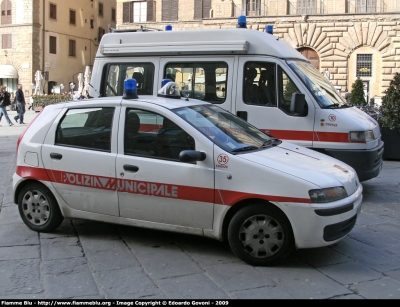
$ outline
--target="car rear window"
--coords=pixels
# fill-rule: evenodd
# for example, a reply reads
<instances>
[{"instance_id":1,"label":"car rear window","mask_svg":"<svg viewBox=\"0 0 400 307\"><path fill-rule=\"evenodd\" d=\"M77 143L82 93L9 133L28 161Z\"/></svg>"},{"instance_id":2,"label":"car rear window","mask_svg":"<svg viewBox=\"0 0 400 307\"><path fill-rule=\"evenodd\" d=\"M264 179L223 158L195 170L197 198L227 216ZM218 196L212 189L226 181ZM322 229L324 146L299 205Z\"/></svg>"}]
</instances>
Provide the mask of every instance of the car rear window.
<instances>
[{"instance_id":1,"label":"car rear window","mask_svg":"<svg viewBox=\"0 0 400 307\"><path fill-rule=\"evenodd\" d=\"M105 108L69 109L59 124L57 128L55 143L57 145L82 148L94 150L109 151L111 150L111 132L115 108Z\"/></svg>"}]
</instances>

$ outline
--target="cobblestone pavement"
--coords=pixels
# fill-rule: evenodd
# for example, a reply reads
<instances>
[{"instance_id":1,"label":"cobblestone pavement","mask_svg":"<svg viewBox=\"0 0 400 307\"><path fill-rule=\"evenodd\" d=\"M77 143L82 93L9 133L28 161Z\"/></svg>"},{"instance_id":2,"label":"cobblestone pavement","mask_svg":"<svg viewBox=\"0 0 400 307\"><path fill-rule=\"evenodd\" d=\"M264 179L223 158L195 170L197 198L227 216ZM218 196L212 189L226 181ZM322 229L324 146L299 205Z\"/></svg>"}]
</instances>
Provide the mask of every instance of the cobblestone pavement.
<instances>
[{"instance_id":1,"label":"cobblestone pavement","mask_svg":"<svg viewBox=\"0 0 400 307\"><path fill-rule=\"evenodd\" d=\"M5 126L3 121L0 135L0 299L56 299L85 298L108 299L352 299L400 299L400 161L385 161L382 172L378 177L364 183L364 201L361 215L355 227L346 238L331 247L296 251L284 264L274 267L254 267L241 262L220 242L207 238L80 220L67 220L52 234L42 234L31 231L24 225L12 200L12 175L15 169L15 149L17 139L23 128L17 124L12 127ZM34 112L28 111L26 117L28 122L34 117Z\"/></svg>"}]
</instances>

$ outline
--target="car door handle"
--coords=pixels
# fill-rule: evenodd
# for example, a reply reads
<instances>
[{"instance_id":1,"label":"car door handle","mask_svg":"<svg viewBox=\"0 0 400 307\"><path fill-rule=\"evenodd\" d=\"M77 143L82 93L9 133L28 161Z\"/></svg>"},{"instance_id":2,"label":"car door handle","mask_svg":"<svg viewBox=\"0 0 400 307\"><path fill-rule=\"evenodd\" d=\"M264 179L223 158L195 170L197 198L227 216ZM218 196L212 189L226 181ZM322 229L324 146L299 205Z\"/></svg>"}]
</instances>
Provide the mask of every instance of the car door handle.
<instances>
[{"instance_id":1,"label":"car door handle","mask_svg":"<svg viewBox=\"0 0 400 307\"><path fill-rule=\"evenodd\" d=\"M123 164L123 167L125 171L136 172L139 170L139 167L138 167L134 165L129 165L125 164L124 166Z\"/></svg>"},{"instance_id":2,"label":"car door handle","mask_svg":"<svg viewBox=\"0 0 400 307\"><path fill-rule=\"evenodd\" d=\"M58 153L50 153L50 157L53 159L60 160L62 159L62 155Z\"/></svg>"}]
</instances>

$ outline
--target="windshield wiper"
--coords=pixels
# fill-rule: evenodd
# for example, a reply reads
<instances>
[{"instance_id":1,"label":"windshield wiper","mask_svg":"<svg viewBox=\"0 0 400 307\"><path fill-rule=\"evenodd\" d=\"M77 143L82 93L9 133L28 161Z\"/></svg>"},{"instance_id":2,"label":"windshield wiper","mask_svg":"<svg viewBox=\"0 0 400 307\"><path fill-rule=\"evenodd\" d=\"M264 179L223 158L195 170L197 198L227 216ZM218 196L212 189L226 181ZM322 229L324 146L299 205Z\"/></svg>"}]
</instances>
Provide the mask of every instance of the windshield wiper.
<instances>
[{"instance_id":1,"label":"windshield wiper","mask_svg":"<svg viewBox=\"0 0 400 307\"><path fill-rule=\"evenodd\" d=\"M328 106L323 107L324 109L337 108L339 107L339 104L338 103L334 103Z\"/></svg>"},{"instance_id":2,"label":"windshield wiper","mask_svg":"<svg viewBox=\"0 0 400 307\"><path fill-rule=\"evenodd\" d=\"M234 150L231 151L233 152L238 152L243 151L254 150L258 149L258 147L251 145L247 146L246 146L239 148L238 148Z\"/></svg>"},{"instance_id":3,"label":"windshield wiper","mask_svg":"<svg viewBox=\"0 0 400 307\"><path fill-rule=\"evenodd\" d=\"M260 148L272 146L276 146L282 143L282 141L276 138L272 138L269 140L265 141L261 147Z\"/></svg>"}]
</instances>

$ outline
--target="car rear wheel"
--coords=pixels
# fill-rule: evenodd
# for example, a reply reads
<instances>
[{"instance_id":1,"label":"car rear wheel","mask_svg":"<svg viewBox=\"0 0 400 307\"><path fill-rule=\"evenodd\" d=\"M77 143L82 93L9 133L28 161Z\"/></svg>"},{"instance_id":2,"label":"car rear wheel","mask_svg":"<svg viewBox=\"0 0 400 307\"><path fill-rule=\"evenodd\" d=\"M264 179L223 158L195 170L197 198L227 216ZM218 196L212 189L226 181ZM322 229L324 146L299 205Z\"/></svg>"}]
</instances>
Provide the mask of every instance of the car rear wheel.
<instances>
[{"instance_id":1,"label":"car rear wheel","mask_svg":"<svg viewBox=\"0 0 400 307\"><path fill-rule=\"evenodd\" d=\"M290 224L286 216L277 208L267 204L261 203L244 207L237 212L232 218L228 227L228 242L233 252L242 260L251 265L260 266L274 265L280 262L286 258L294 248L293 232Z\"/></svg>"},{"instance_id":2,"label":"car rear wheel","mask_svg":"<svg viewBox=\"0 0 400 307\"><path fill-rule=\"evenodd\" d=\"M40 232L49 232L54 230L61 224L64 219L55 198L48 188L38 183L31 183L21 189L18 199L18 206L20 215L25 224L32 230Z\"/></svg>"}]
</instances>

